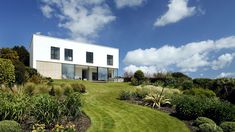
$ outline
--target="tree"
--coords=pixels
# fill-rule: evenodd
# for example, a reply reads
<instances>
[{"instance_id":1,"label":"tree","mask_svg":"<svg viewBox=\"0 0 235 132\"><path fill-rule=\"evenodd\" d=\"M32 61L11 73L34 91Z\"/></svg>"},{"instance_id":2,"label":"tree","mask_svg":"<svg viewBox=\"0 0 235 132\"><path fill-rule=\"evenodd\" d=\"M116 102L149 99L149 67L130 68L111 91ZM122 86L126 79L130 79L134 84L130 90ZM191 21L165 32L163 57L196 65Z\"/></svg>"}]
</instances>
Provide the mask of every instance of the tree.
<instances>
[{"instance_id":1,"label":"tree","mask_svg":"<svg viewBox=\"0 0 235 132\"><path fill-rule=\"evenodd\" d=\"M26 82L27 81L26 76L26 68L22 62L18 60L14 60L13 63L15 67L15 79L17 84L22 84Z\"/></svg>"},{"instance_id":2,"label":"tree","mask_svg":"<svg viewBox=\"0 0 235 132\"><path fill-rule=\"evenodd\" d=\"M11 61L6 59L1 59L0 57L0 84L3 84L8 85L8 86L13 84L15 80L14 67L14 66Z\"/></svg>"},{"instance_id":3,"label":"tree","mask_svg":"<svg viewBox=\"0 0 235 132\"><path fill-rule=\"evenodd\" d=\"M12 60L18 60L19 58L19 57L16 51L13 50L9 48L4 48L0 49L0 58Z\"/></svg>"},{"instance_id":4,"label":"tree","mask_svg":"<svg viewBox=\"0 0 235 132\"><path fill-rule=\"evenodd\" d=\"M137 70L134 74L134 78L138 81L138 85L142 84L145 78L144 74L141 70Z\"/></svg>"},{"instance_id":5,"label":"tree","mask_svg":"<svg viewBox=\"0 0 235 132\"><path fill-rule=\"evenodd\" d=\"M25 66L29 66L29 53L25 47L23 46L15 46L14 45L13 50L16 51L19 57L19 60L23 63L24 63Z\"/></svg>"}]
</instances>

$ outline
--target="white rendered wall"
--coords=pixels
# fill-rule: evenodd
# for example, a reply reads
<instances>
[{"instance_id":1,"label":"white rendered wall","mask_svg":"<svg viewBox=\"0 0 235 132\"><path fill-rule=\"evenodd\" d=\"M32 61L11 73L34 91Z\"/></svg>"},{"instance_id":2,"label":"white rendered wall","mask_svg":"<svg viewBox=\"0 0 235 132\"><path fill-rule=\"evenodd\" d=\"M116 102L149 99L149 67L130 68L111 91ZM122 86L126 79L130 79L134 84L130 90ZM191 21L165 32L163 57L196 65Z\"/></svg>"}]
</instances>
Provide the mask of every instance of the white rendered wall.
<instances>
[{"instance_id":1,"label":"white rendered wall","mask_svg":"<svg viewBox=\"0 0 235 132\"><path fill-rule=\"evenodd\" d=\"M42 61L57 62L61 63L74 64L90 66L102 67L113 68L119 68L119 49L115 48L107 47L98 45L82 43L73 41L56 38L39 35L33 35L33 36L30 49L30 60L32 64L31 67L36 68L36 61ZM51 57L51 46L58 47L60 48L60 60L52 60ZM69 49L73 49L73 61L65 61L64 58L64 50L65 48ZM87 50L89 52L93 52L93 63L86 63L86 54ZM113 65L111 66L107 65L107 55L113 55Z\"/></svg>"}]
</instances>

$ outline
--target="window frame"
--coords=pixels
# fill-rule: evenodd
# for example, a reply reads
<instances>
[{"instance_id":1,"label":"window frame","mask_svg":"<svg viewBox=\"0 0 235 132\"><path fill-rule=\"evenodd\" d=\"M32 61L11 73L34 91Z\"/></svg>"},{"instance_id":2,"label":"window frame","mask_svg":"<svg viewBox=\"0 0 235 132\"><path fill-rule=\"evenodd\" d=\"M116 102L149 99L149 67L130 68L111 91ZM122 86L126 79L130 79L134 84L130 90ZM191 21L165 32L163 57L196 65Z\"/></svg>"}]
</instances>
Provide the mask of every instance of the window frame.
<instances>
[{"instance_id":1,"label":"window frame","mask_svg":"<svg viewBox=\"0 0 235 132\"><path fill-rule=\"evenodd\" d=\"M67 61L73 61L73 49L71 49L65 48L64 51L64 60ZM71 51L71 59L72 60L67 59L66 54L66 50L69 51ZM69 55L70 52L67 52L68 54ZM70 56L67 56L69 57L70 57Z\"/></svg>"},{"instance_id":2,"label":"window frame","mask_svg":"<svg viewBox=\"0 0 235 132\"><path fill-rule=\"evenodd\" d=\"M87 51L86 54L86 63L94 63L94 53L92 52ZM89 56L90 55L92 56ZM92 58L89 58L90 57Z\"/></svg>"},{"instance_id":3,"label":"window frame","mask_svg":"<svg viewBox=\"0 0 235 132\"><path fill-rule=\"evenodd\" d=\"M113 55L109 55L108 53L107 58L107 65L113 66ZM110 57L112 58L109 58ZM111 60L112 60L112 61L111 62Z\"/></svg>"},{"instance_id":4,"label":"window frame","mask_svg":"<svg viewBox=\"0 0 235 132\"><path fill-rule=\"evenodd\" d=\"M51 59L54 60L60 60L60 48L59 47L51 46ZM58 50L58 57L56 57L56 50Z\"/></svg>"}]
</instances>

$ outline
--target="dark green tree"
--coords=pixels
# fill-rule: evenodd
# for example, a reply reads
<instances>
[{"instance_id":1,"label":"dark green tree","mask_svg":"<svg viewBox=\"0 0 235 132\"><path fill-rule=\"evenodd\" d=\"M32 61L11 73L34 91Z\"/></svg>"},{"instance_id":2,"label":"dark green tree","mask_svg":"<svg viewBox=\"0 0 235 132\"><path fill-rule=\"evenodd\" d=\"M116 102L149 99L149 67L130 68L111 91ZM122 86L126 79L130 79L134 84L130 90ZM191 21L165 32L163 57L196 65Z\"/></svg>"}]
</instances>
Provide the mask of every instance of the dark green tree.
<instances>
[{"instance_id":1,"label":"dark green tree","mask_svg":"<svg viewBox=\"0 0 235 132\"><path fill-rule=\"evenodd\" d=\"M7 59L12 60L10 61L14 60L18 60L19 58L19 57L16 51L13 50L9 48L1 48L0 51L0 58Z\"/></svg>"},{"instance_id":2,"label":"dark green tree","mask_svg":"<svg viewBox=\"0 0 235 132\"><path fill-rule=\"evenodd\" d=\"M141 70L137 70L134 74L134 78L138 81L138 85L142 84L143 83L145 78L144 74Z\"/></svg>"},{"instance_id":3,"label":"dark green tree","mask_svg":"<svg viewBox=\"0 0 235 132\"><path fill-rule=\"evenodd\" d=\"M13 50L16 51L19 57L19 60L23 63L24 63L25 66L29 66L29 53L27 49L23 46L15 46L14 45Z\"/></svg>"}]
</instances>

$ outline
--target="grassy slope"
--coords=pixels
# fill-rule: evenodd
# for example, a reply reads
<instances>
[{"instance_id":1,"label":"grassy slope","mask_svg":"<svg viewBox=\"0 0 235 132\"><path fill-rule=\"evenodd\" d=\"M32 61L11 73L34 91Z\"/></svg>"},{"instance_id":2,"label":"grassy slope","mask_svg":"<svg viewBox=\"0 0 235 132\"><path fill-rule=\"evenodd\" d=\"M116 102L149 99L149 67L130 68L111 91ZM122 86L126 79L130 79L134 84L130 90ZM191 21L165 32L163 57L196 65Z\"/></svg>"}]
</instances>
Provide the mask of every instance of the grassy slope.
<instances>
[{"instance_id":1,"label":"grassy slope","mask_svg":"<svg viewBox=\"0 0 235 132\"><path fill-rule=\"evenodd\" d=\"M88 131L119 131L117 132L126 131L143 131L166 132L184 132L189 131L185 124L176 118L172 117L167 114L147 107L131 104L124 101L121 101L117 99L120 90L126 90L132 88L126 83L97 83L83 82L87 87L88 94L83 95L84 101L84 111L91 119L92 124ZM57 81L56 83L66 82L70 83L72 81Z\"/></svg>"}]
</instances>

